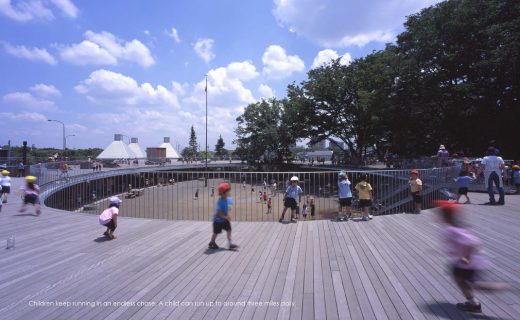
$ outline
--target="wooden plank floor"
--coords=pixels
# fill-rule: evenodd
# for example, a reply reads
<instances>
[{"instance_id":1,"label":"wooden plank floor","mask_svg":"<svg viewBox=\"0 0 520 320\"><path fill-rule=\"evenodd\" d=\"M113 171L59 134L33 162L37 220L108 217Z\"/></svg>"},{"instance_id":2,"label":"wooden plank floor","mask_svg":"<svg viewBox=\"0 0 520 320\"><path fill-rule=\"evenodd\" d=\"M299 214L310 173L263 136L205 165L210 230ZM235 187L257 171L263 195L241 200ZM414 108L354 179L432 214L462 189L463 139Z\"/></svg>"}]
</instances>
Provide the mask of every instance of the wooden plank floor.
<instances>
[{"instance_id":1,"label":"wooden plank floor","mask_svg":"<svg viewBox=\"0 0 520 320\"><path fill-rule=\"evenodd\" d=\"M17 213L21 200L12 194L0 215L0 319L391 319L520 319L520 228L520 196L506 196L506 206L493 207L474 205L465 206L466 217L473 231L482 239L485 249L493 264L484 276L489 279L509 282L515 288L502 292L477 292L483 306L483 315L475 316L459 312L453 304L464 299L450 279L439 232L441 227L437 222L433 211L425 211L420 215L395 215L376 217L370 222L305 221L294 224L283 224L272 222L232 222L234 238L241 247L237 253L225 250L210 251L206 248L212 230L209 222L171 221L130 218L121 218L116 233L119 239L105 242L101 234L104 230L97 222L97 216L66 212L45 208L41 217ZM11 234L16 237L16 249L5 251L6 240ZM470 194L474 203L486 202L485 194ZM225 236L221 235L217 241L222 246ZM20 180L14 178L15 191Z\"/></svg>"}]
</instances>

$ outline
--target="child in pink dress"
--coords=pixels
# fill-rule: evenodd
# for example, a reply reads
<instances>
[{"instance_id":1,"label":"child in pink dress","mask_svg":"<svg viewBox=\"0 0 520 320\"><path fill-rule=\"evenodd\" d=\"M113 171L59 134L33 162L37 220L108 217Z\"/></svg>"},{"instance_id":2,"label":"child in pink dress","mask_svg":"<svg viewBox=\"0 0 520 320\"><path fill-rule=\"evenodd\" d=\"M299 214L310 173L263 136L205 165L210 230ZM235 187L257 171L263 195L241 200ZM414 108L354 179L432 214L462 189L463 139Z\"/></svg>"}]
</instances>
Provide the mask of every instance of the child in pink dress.
<instances>
[{"instance_id":1,"label":"child in pink dress","mask_svg":"<svg viewBox=\"0 0 520 320\"><path fill-rule=\"evenodd\" d=\"M450 257L450 263L455 282L467 300L462 303L457 303L456 306L459 310L470 312L478 313L482 312L481 304L474 296L474 289L489 290L494 290L505 289L509 286L503 283L484 282L475 280L480 272L488 267L489 263L480 249L481 243L480 239L459 224L460 208L458 204L447 201L437 201L436 203L442 214L441 221L446 224L443 234L447 250Z\"/></svg>"}]
</instances>

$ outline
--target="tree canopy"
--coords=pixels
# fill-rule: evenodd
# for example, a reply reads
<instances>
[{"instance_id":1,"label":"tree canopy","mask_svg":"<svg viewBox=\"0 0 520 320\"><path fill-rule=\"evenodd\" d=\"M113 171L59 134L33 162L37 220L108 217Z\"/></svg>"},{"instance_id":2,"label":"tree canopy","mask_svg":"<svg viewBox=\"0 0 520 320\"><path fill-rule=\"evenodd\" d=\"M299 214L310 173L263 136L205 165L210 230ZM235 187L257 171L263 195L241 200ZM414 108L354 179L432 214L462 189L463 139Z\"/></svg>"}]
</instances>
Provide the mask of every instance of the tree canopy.
<instances>
[{"instance_id":1,"label":"tree canopy","mask_svg":"<svg viewBox=\"0 0 520 320\"><path fill-rule=\"evenodd\" d=\"M369 154L397 153L404 156L433 155L441 143L453 151L460 151L468 155L482 155L490 140L495 140L504 155L510 157L520 157L520 150L513 141L517 131L516 125L520 116L520 2L512 0L473 1L469 0L449 0L425 9L407 18L404 32L398 35L396 43L387 45L384 49L355 60L349 65L343 65L338 60L309 71L306 80L288 85L286 99L263 101L249 105L242 116L238 117L237 140L240 148L248 157L257 158L268 155L279 162L289 156L289 147L299 139L307 139L312 143L327 139L334 144L337 139L345 143L344 155L357 160Z\"/></svg>"}]
</instances>

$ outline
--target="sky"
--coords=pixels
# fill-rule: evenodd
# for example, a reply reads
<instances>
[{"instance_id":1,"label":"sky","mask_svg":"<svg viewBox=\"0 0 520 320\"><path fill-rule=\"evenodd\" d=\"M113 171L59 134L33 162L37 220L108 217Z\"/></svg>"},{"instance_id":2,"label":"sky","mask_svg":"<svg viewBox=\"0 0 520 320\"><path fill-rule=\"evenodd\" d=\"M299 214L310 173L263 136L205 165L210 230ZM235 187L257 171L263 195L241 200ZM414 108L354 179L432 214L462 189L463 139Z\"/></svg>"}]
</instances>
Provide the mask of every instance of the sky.
<instances>
[{"instance_id":1,"label":"sky","mask_svg":"<svg viewBox=\"0 0 520 320\"><path fill-rule=\"evenodd\" d=\"M62 147L62 124L48 120L59 120L65 124L68 148L105 147L111 143L116 133L124 134L126 143L130 137L137 137L142 148L159 146L165 137L170 137L174 147L185 148L188 143L191 125L195 128L199 144L204 148L205 135L206 75L208 107L208 147L213 150L219 135L223 137L227 148L234 149L236 119L249 104L271 97L284 98L288 84L302 82L309 70L341 57L341 62L347 64L395 41L396 35L403 31L406 17L438 2L434 0L208 0L173 1L168 0L0 0L0 145L21 145L24 140L37 147Z\"/></svg>"}]
</instances>

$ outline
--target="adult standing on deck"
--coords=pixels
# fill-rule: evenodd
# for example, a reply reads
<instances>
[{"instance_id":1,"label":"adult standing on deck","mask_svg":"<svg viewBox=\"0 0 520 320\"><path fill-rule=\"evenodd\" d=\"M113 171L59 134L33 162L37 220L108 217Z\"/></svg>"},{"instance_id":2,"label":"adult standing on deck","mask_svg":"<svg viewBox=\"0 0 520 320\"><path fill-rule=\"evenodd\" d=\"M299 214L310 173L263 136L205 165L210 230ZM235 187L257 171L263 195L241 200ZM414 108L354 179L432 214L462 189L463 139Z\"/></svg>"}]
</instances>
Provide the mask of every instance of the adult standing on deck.
<instances>
[{"instance_id":1,"label":"adult standing on deck","mask_svg":"<svg viewBox=\"0 0 520 320\"><path fill-rule=\"evenodd\" d=\"M449 153L446 149L444 145L441 144L437 153L437 166L440 167L444 167L448 166L448 161Z\"/></svg>"},{"instance_id":2,"label":"adult standing on deck","mask_svg":"<svg viewBox=\"0 0 520 320\"><path fill-rule=\"evenodd\" d=\"M493 147L489 147L487 151L487 155L483 159L479 168L479 173L483 171L485 176L484 183L486 184L489 197L489 202L485 203L487 205L504 205L505 201L505 195L502 177L502 170L504 167L504 160L500 157L496 155L496 149ZM493 184L496 186L499 192L499 200L497 203L495 200L494 193Z\"/></svg>"},{"instance_id":3,"label":"adult standing on deck","mask_svg":"<svg viewBox=\"0 0 520 320\"><path fill-rule=\"evenodd\" d=\"M21 159L18 165L18 176L20 177L24 177L25 175L25 167L22 160Z\"/></svg>"}]
</instances>

